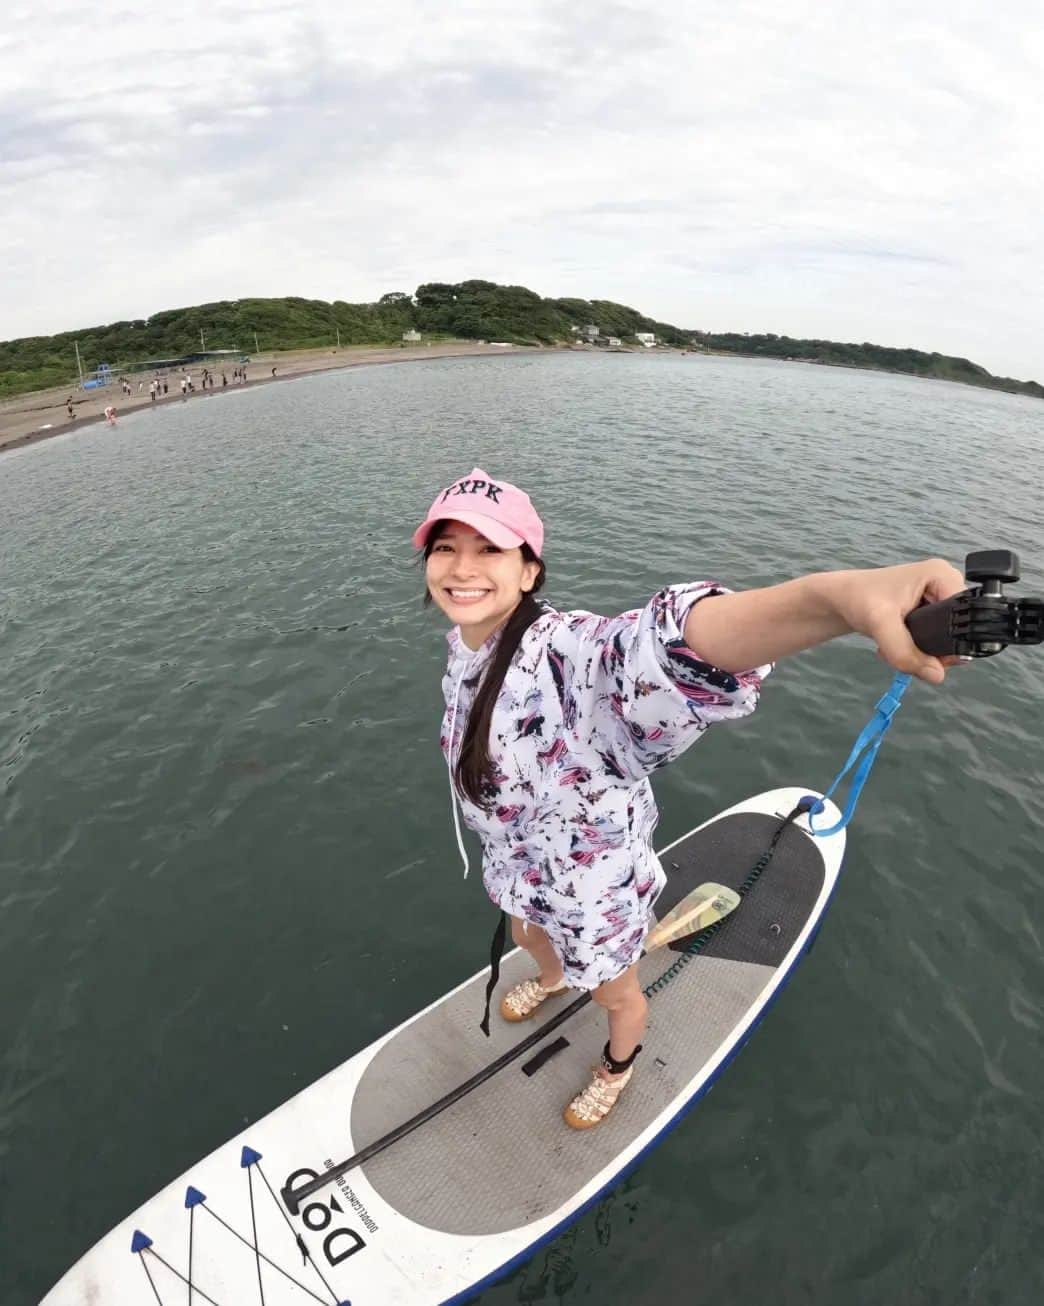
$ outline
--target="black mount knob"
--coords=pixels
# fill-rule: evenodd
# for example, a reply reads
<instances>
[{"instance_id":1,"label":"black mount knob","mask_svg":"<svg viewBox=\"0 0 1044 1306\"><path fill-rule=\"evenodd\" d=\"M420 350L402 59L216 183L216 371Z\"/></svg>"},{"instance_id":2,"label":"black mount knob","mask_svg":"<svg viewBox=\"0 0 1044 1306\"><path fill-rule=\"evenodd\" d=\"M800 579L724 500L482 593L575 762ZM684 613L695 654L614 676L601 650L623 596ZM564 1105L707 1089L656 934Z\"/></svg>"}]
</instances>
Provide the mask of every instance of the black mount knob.
<instances>
[{"instance_id":1,"label":"black mount knob","mask_svg":"<svg viewBox=\"0 0 1044 1306\"><path fill-rule=\"evenodd\" d=\"M1011 644L1044 643L1044 601L1034 598L1012 599L1004 594L1003 586L1020 580L1020 564L1017 554L1010 550L994 549L968 553L965 562L965 575L972 587L941 602L923 605L907 615L906 623L914 641L923 652L940 657L956 655L977 658L992 656Z\"/></svg>"}]
</instances>

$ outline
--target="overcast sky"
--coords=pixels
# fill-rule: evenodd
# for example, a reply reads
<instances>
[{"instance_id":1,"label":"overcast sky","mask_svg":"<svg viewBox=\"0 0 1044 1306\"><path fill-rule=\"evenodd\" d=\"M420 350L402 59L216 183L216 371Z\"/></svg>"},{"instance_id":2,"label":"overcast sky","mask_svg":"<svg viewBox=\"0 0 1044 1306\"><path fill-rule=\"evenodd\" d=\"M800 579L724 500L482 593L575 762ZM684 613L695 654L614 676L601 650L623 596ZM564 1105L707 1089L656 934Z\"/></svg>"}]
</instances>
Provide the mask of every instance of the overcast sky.
<instances>
[{"instance_id":1,"label":"overcast sky","mask_svg":"<svg viewBox=\"0 0 1044 1306\"><path fill-rule=\"evenodd\" d=\"M997 373L1044 381L1044 7L1039 0L878 0L829 5L820 0L532 0L511 6L458 0L306 1L303 5L219 0L91 6L76 0L39 0L10 8L0 39L0 338L50 333L222 298L287 294L358 302L429 280L480 278L526 285L541 294L614 299L681 326L873 341L968 356Z\"/></svg>"}]
</instances>

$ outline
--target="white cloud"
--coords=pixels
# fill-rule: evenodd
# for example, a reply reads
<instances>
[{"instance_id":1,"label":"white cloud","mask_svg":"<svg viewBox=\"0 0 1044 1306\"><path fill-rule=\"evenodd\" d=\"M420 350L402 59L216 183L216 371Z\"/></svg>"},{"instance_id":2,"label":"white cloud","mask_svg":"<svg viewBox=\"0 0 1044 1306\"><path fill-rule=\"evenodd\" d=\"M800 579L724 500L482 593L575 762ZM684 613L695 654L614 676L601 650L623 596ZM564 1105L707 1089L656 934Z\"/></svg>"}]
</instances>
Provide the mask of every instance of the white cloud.
<instances>
[{"instance_id":1,"label":"white cloud","mask_svg":"<svg viewBox=\"0 0 1044 1306\"><path fill-rule=\"evenodd\" d=\"M512 7L400 0L362 10L331 0L279 9L241 0L129 9L103 19L61 0L16 8L0 45L0 254L5 269L0 336L50 332L218 298L270 293L364 300L426 280L477 276L529 285L540 293L614 298L681 325L878 341L968 355L999 373L1044 378L1039 252L1044 191L1039 125L1044 109L1044 20L1036 0L1014 0L1002 13L981 3L927 0L913 10L896 0L860 8L752 0L565 5L553 0Z\"/></svg>"}]
</instances>

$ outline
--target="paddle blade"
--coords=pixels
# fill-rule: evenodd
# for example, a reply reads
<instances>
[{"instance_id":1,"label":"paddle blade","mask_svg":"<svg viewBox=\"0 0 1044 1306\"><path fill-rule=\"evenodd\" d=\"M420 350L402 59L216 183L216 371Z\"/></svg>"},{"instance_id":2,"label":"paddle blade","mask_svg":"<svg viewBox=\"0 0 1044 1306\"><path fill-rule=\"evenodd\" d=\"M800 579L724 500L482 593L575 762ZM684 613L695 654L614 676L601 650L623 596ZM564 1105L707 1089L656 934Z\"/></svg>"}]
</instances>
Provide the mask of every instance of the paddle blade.
<instances>
[{"instance_id":1,"label":"paddle blade","mask_svg":"<svg viewBox=\"0 0 1044 1306\"><path fill-rule=\"evenodd\" d=\"M729 914L740 904L741 897L735 890L715 882L707 882L694 889L648 933L644 950L648 952L706 928Z\"/></svg>"}]
</instances>

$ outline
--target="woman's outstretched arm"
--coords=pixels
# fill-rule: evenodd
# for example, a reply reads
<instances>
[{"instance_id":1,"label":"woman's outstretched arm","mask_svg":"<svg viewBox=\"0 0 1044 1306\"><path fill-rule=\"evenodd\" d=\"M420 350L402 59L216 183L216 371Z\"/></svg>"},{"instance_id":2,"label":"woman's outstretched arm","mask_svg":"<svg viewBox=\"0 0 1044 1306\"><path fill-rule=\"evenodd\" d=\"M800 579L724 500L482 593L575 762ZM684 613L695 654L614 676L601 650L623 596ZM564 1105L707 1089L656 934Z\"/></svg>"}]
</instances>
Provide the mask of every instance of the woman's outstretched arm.
<instances>
[{"instance_id":1,"label":"woman's outstretched arm","mask_svg":"<svg viewBox=\"0 0 1044 1306\"><path fill-rule=\"evenodd\" d=\"M685 620L684 641L701 659L725 671L741 672L812 647L844 634L861 633L875 640L880 656L896 669L939 684L954 659L940 659L921 652L910 637L903 618L921 603L939 601L967 588L961 572L942 559L872 569L817 573L765 588L704 598L693 606Z\"/></svg>"}]
</instances>

